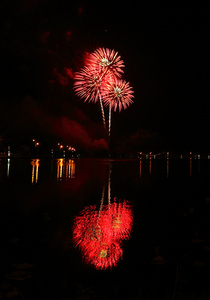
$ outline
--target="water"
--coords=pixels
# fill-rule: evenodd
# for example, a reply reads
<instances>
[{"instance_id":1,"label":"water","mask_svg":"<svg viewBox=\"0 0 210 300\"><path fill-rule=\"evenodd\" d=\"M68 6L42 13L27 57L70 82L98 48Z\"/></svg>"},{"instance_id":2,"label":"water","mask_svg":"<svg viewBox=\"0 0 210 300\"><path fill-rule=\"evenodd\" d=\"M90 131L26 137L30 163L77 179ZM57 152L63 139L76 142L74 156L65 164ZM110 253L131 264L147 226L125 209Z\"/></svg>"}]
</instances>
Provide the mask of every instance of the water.
<instances>
[{"instance_id":1,"label":"water","mask_svg":"<svg viewBox=\"0 0 210 300\"><path fill-rule=\"evenodd\" d=\"M1 190L0 207L1 249L0 264L0 298L27 299L210 299L209 278L206 274L210 265L210 245L209 224L210 202L210 160L173 159L111 160L83 159L79 160L35 159L14 159L0 159L0 182ZM82 250L73 244L73 227L75 218L86 207L95 205L96 212L100 211L103 187L105 187L103 209L109 206L108 195L111 194L111 204L115 196L117 203L128 200L132 210L133 222L130 237L120 242L123 254L114 267L104 270L96 269L93 264L88 264L84 261ZM105 257L109 251L102 253Z\"/></svg>"}]
</instances>

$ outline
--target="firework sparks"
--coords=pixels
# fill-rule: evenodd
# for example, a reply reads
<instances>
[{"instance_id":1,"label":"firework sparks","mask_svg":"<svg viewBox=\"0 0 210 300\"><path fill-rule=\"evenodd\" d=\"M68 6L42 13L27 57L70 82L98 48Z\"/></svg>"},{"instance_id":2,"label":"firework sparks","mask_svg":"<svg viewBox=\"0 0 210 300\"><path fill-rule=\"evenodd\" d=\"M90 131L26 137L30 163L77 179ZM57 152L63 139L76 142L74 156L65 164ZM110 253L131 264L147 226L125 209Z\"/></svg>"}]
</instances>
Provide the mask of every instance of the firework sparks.
<instances>
[{"instance_id":1,"label":"firework sparks","mask_svg":"<svg viewBox=\"0 0 210 300\"><path fill-rule=\"evenodd\" d=\"M89 66L90 67L85 66L80 72L76 73L75 77L74 88L76 95L77 95L86 102L86 101L93 102L97 102L99 99L99 90L101 86L102 82L102 79L99 73L91 67Z\"/></svg>"},{"instance_id":2,"label":"firework sparks","mask_svg":"<svg viewBox=\"0 0 210 300\"><path fill-rule=\"evenodd\" d=\"M88 101L89 102L95 102L99 101L101 110L104 128L106 131L106 123L104 109L102 101L100 89L106 82L110 82L112 79L112 75L109 73L105 74L101 72L96 71L93 67L89 65L90 66L85 66L80 72L76 73L75 78L74 87L76 95L83 99L84 97L84 102Z\"/></svg>"},{"instance_id":3,"label":"firework sparks","mask_svg":"<svg viewBox=\"0 0 210 300\"><path fill-rule=\"evenodd\" d=\"M118 54L119 53L107 48L98 48L92 53L86 55L86 65L80 72L76 73L75 77L74 88L76 95L88 102L95 102L99 101L100 103L101 110L104 128L106 132L106 123L103 103L105 106L109 106L108 136L110 139L111 125L111 111L112 109L121 111L122 108L125 109L133 102L132 98L134 97L132 89L127 82L120 79L123 72L124 62Z\"/></svg>"},{"instance_id":4,"label":"firework sparks","mask_svg":"<svg viewBox=\"0 0 210 300\"><path fill-rule=\"evenodd\" d=\"M118 108L120 112L123 109L121 108L126 109L129 105L133 103L132 97L133 98L134 97L132 88L130 87L128 82L121 80L120 80L114 79L116 80L111 80L106 82L106 83L102 88L103 101L105 106L109 106L109 115L108 136L110 140L111 126L111 111L113 108L115 112L117 109Z\"/></svg>"},{"instance_id":5,"label":"firework sparks","mask_svg":"<svg viewBox=\"0 0 210 300\"><path fill-rule=\"evenodd\" d=\"M133 103L132 97L133 99L134 97L132 87L130 87L129 83L123 80L114 80L116 81L111 81L106 83L106 87L104 88L103 89L103 101L105 105L106 106L111 105L115 112L117 109L118 108L120 112L122 109L126 109L129 105Z\"/></svg>"},{"instance_id":6,"label":"firework sparks","mask_svg":"<svg viewBox=\"0 0 210 300\"><path fill-rule=\"evenodd\" d=\"M107 48L99 48L94 51L94 52L90 54L89 59L89 63L92 67L100 72L104 73L109 72L113 74L113 75L117 77L121 77L121 74L125 72L121 69L124 67L124 63L120 56L119 57L118 52L116 52Z\"/></svg>"},{"instance_id":7,"label":"firework sparks","mask_svg":"<svg viewBox=\"0 0 210 300\"><path fill-rule=\"evenodd\" d=\"M104 91L106 84L114 82L114 78L113 74L109 72L105 74L102 72L97 71L94 67L93 67L89 65L82 68L80 72L77 72L74 78L75 79L74 84L74 88L76 95L80 97L82 100L83 98L85 103L86 101L91 102L95 102L95 103L99 100L102 88Z\"/></svg>"},{"instance_id":8,"label":"firework sparks","mask_svg":"<svg viewBox=\"0 0 210 300\"><path fill-rule=\"evenodd\" d=\"M100 89L108 83L110 83L114 81L115 76L120 77L123 72L122 67L124 67L123 62L118 55L118 53L113 50L106 49L102 48L99 48L89 55L89 58L87 59L87 63L81 71L76 73L75 77L74 88L75 92L80 98L84 98L84 101L95 102L99 99Z\"/></svg>"}]
</instances>

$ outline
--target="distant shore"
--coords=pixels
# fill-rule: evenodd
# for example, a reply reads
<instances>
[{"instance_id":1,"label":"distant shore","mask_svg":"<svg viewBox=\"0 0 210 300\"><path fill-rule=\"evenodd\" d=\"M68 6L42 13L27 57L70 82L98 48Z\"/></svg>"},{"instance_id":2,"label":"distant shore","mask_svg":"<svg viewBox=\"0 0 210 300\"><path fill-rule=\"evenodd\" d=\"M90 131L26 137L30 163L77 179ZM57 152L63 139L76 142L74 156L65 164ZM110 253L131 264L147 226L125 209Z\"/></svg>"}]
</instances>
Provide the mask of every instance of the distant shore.
<instances>
[{"instance_id":1,"label":"distant shore","mask_svg":"<svg viewBox=\"0 0 210 300\"><path fill-rule=\"evenodd\" d=\"M173 153L169 154L163 153L157 154L145 153L133 155L132 154L122 155L115 155L107 157L99 156L83 156L79 155L69 156L54 155L52 156L49 154L39 154L41 155L35 154L26 155L16 154L10 154L9 156L5 154L0 153L0 159L4 159L23 158L32 159L36 158L43 159L74 159L95 159L116 160L138 160L142 159L146 160L155 159L195 159L209 159L210 161L210 155L208 154L181 154Z\"/></svg>"}]
</instances>

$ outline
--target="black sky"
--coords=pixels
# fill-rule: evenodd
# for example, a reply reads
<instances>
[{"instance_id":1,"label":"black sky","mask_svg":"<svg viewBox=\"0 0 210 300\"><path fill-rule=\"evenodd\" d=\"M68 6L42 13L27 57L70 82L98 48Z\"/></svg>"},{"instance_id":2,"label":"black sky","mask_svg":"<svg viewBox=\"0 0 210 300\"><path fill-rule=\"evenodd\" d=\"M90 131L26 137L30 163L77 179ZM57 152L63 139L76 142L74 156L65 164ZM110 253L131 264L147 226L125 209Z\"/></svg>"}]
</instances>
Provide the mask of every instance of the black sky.
<instances>
[{"instance_id":1,"label":"black sky","mask_svg":"<svg viewBox=\"0 0 210 300\"><path fill-rule=\"evenodd\" d=\"M3 0L0 5L1 35L0 53L1 57L1 91L0 134L7 138L20 140L29 138L33 135L46 137L49 142L59 138L69 140L77 146L86 147L87 145L71 134L67 135L63 134L61 124L64 117L86 130L83 140L88 137L96 142L103 138L99 108L92 104L84 104L74 95L72 74L82 66L84 51L93 51L99 46L117 50L125 63L124 79L129 81L135 92L135 103L125 111L113 114L112 133L112 140L115 147L129 150L153 149L197 151L209 151L209 130L208 67L208 23L207 8L200 3L185 3L177 2L165 4L151 1L142 1L138 3L130 1L124 4L120 2L100 3L96 5L87 1L59 1L53 0L9 1Z\"/></svg>"}]
</instances>

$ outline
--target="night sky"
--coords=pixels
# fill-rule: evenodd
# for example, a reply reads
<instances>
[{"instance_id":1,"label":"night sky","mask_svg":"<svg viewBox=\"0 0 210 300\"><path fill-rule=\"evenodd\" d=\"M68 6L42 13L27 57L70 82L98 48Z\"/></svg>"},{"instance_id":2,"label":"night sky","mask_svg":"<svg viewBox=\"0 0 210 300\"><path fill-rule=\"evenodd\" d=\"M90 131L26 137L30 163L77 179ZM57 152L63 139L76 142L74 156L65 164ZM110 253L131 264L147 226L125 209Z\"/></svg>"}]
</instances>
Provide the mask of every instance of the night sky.
<instances>
[{"instance_id":1,"label":"night sky","mask_svg":"<svg viewBox=\"0 0 210 300\"><path fill-rule=\"evenodd\" d=\"M138 151L210 151L209 134L209 100L207 96L207 87L209 76L207 52L209 58L208 43L208 23L207 8L199 2L171 2L167 4L154 1L122 2L100 2L96 5L89 1L23 0L15 1L1 0L0 8L1 38L0 36L1 76L0 136L14 144L23 143L35 137L50 146L59 141L70 144L78 149L92 151L106 148L99 104L84 103L73 92L73 75L83 66L85 53L94 51L98 47L110 48L118 52L125 64L123 79L129 81L135 92L134 104L124 111L113 113L111 144L115 151L133 152Z\"/></svg>"}]
</instances>

